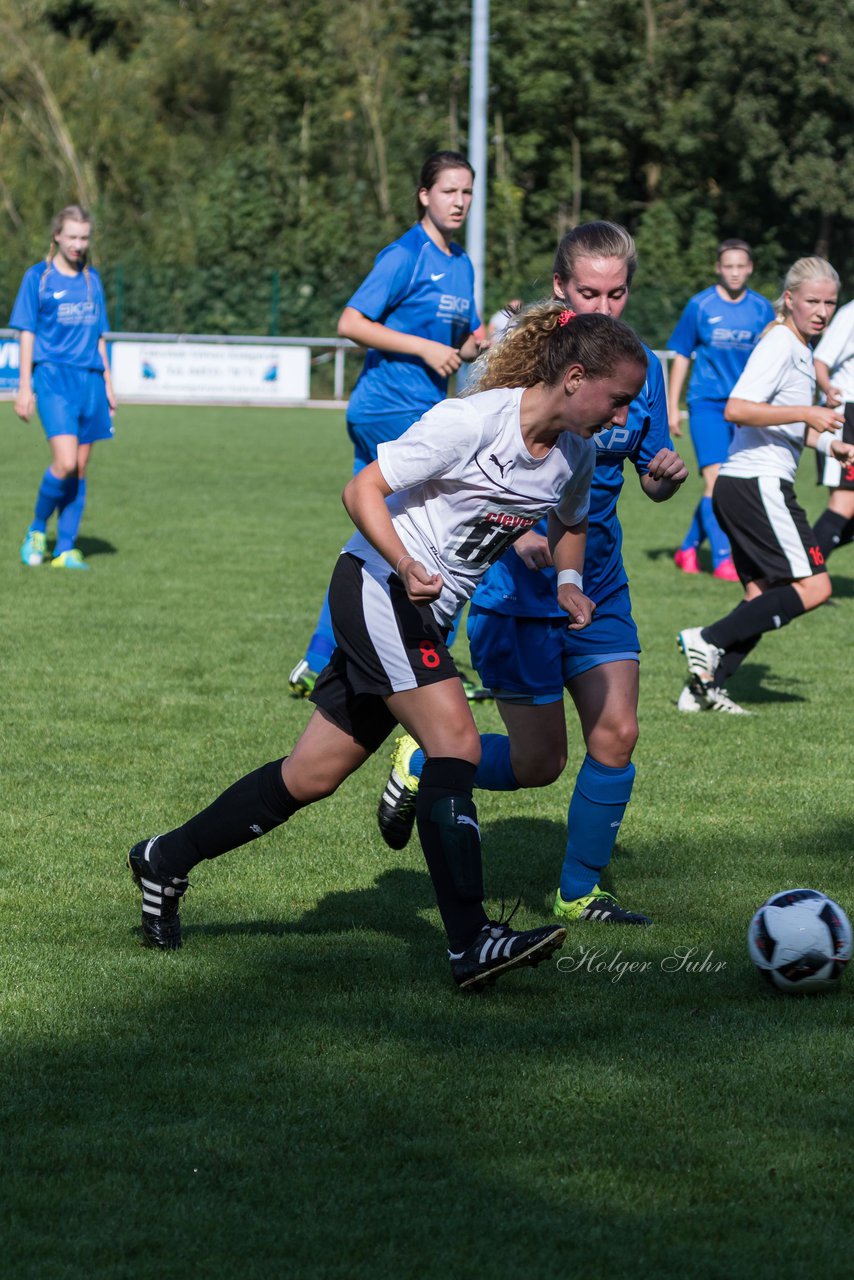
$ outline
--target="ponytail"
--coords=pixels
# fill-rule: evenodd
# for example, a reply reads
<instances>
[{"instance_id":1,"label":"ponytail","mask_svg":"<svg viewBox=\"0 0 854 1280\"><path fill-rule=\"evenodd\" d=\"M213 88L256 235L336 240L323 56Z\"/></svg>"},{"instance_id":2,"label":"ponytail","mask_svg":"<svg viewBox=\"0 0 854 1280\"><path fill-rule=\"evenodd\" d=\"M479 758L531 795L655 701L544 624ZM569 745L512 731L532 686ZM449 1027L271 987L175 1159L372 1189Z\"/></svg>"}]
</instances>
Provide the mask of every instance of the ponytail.
<instances>
[{"instance_id":1,"label":"ponytail","mask_svg":"<svg viewBox=\"0 0 854 1280\"><path fill-rule=\"evenodd\" d=\"M590 378L597 379L607 376L623 359L647 367L647 357L641 342L623 321L595 313L577 315L567 309L564 301L548 300L527 307L499 340L475 362L465 395L500 387L529 387L540 383L555 386L570 365L579 364Z\"/></svg>"}]
</instances>

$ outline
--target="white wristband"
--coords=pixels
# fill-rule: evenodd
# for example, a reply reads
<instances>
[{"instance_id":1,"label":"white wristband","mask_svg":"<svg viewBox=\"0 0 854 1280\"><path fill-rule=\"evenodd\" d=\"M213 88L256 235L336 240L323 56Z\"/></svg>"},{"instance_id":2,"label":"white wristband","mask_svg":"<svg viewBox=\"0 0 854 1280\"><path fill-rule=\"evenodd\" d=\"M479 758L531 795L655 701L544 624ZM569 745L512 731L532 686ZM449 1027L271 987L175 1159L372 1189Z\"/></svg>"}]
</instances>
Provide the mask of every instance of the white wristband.
<instances>
[{"instance_id":1,"label":"white wristband","mask_svg":"<svg viewBox=\"0 0 854 1280\"><path fill-rule=\"evenodd\" d=\"M837 439L836 433L822 432L817 437L814 447L816 452L829 457L832 443Z\"/></svg>"},{"instance_id":2,"label":"white wristband","mask_svg":"<svg viewBox=\"0 0 854 1280\"><path fill-rule=\"evenodd\" d=\"M571 569L560 571L557 576L557 585L558 589L564 585L570 584L576 586L579 590L583 590L583 584L582 575L574 570Z\"/></svg>"}]
</instances>

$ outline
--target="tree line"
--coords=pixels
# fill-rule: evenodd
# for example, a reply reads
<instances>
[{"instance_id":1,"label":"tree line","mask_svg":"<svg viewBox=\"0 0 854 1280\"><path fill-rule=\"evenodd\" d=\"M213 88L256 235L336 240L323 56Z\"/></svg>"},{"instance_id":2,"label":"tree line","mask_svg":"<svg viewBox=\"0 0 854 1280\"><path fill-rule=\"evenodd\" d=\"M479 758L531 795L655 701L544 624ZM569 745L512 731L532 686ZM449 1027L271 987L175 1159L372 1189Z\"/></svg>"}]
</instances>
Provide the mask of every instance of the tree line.
<instances>
[{"instance_id":1,"label":"tree line","mask_svg":"<svg viewBox=\"0 0 854 1280\"><path fill-rule=\"evenodd\" d=\"M46 251L49 216L63 204L80 201L92 210L113 323L125 329L308 334L332 333L338 313L382 246L414 219L414 186L423 156L440 147L467 149L469 10L440 0L147 0L0 0L0 213L5 229L0 285L7 314L23 269ZM717 239L740 235L756 246L756 285L773 297L787 263L807 252L828 255L854 293L854 85L853 0L819 0L809 9L784 0L543 0L527 15L509 0L492 0L486 309L546 292L556 239L579 220L604 217L625 223L637 237L641 258L630 317L648 341L662 346L688 295L710 282Z\"/></svg>"}]
</instances>

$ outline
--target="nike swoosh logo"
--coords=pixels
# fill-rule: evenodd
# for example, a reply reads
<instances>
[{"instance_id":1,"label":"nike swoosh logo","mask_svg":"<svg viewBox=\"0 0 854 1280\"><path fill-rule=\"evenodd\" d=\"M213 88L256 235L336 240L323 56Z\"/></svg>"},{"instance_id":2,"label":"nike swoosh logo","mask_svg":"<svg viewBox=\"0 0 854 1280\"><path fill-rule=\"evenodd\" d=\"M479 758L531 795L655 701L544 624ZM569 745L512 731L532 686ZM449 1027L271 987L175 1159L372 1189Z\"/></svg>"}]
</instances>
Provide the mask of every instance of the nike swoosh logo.
<instances>
[{"instance_id":1,"label":"nike swoosh logo","mask_svg":"<svg viewBox=\"0 0 854 1280\"><path fill-rule=\"evenodd\" d=\"M61 291L54 291L53 295L54 299L60 299L64 297L67 293L66 289Z\"/></svg>"},{"instance_id":2,"label":"nike swoosh logo","mask_svg":"<svg viewBox=\"0 0 854 1280\"><path fill-rule=\"evenodd\" d=\"M708 322L713 324L720 323L723 317L710 317Z\"/></svg>"},{"instance_id":3,"label":"nike swoosh logo","mask_svg":"<svg viewBox=\"0 0 854 1280\"><path fill-rule=\"evenodd\" d=\"M431 272L431 279L434 283L444 278L445 272L436 274Z\"/></svg>"}]
</instances>

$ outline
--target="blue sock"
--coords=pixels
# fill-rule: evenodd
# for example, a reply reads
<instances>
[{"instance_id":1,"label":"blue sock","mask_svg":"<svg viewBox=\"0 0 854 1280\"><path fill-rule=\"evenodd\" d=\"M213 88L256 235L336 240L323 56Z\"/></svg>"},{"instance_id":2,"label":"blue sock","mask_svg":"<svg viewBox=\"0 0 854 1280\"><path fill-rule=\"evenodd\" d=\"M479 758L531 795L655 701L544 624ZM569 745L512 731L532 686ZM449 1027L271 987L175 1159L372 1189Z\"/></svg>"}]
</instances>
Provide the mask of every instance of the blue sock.
<instances>
[{"instance_id":1,"label":"blue sock","mask_svg":"<svg viewBox=\"0 0 854 1280\"><path fill-rule=\"evenodd\" d=\"M66 481L54 475L51 470L47 469L42 479L36 501L34 512L34 518L30 526L31 530L45 533L47 522L63 498L65 491Z\"/></svg>"},{"instance_id":2,"label":"blue sock","mask_svg":"<svg viewBox=\"0 0 854 1280\"><path fill-rule=\"evenodd\" d=\"M474 787L495 791L514 791L520 788L511 767L509 738L502 734L481 734L482 757L474 778ZM420 778L424 766L425 758L424 751L418 747L410 759L409 770L413 776Z\"/></svg>"},{"instance_id":3,"label":"blue sock","mask_svg":"<svg viewBox=\"0 0 854 1280\"><path fill-rule=\"evenodd\" d=\"M318 674L327 664L336 645L332 626L327 594L324 599L315 630L308 645L305 656L310 668Z\"/></svg>"},{"instance_id":4,"label":"blue sock","mask_svg":"<svg viewBox=\"0 0 854 1280\"><path fill-rule=\"evenodd\" d=\"M697 505L694 511L691 524L681 546L680 550L698 549L703 540L704 534L701 508L702 502Z\"/></svg>"},{"instance_id":5,"label":"blue sock","mask_svg":"<svg viewBox=\"0 0 854 1280\"><path fill-rule=\"evenodd\" d=\"M68 477L65 482L65 491L60 501L57 528L57 540L53 556L58 556L74 547L85 507L86 497L86 478L79 478L76 474Z\"/></svg>"},{"instance_id":6,"label":"blue sock","mask_svg":"<svg viewBox=\"0 0 854 1280\"><path fill-rule=\"evenodd\" d=\"M520 788L511 766L509 737L501 734L480 734L482 756L475 775L474 784L477 788L495 791L514 791Z\"/></svg>"},{"instance_id":7,"label":"blue sock","mask_svg":"<svg viewBox=\"0 0 854 1280\"><path fill-rule=\"evenodd\" d=\"M568 838L560 882L560 894L567 901L587 896L599 881L601 873L609 863L618 831L631 795L636 769L630 762L625 768L613 768L597 762L588 753L578 774L568 813Z\"/></svg>"},{"instance_id":8,"label":"blue sock","mask_svg":"<svg viewBox=\"0 0 854 1280\"><path fill-rule=\"evenodd\" d=\"M703 520L712 551L713 567L717 567L722 561L730 557L731 551L729 540L720 525L713 511L712 498L702 498Z\"/></svg>"}]
</instances>

